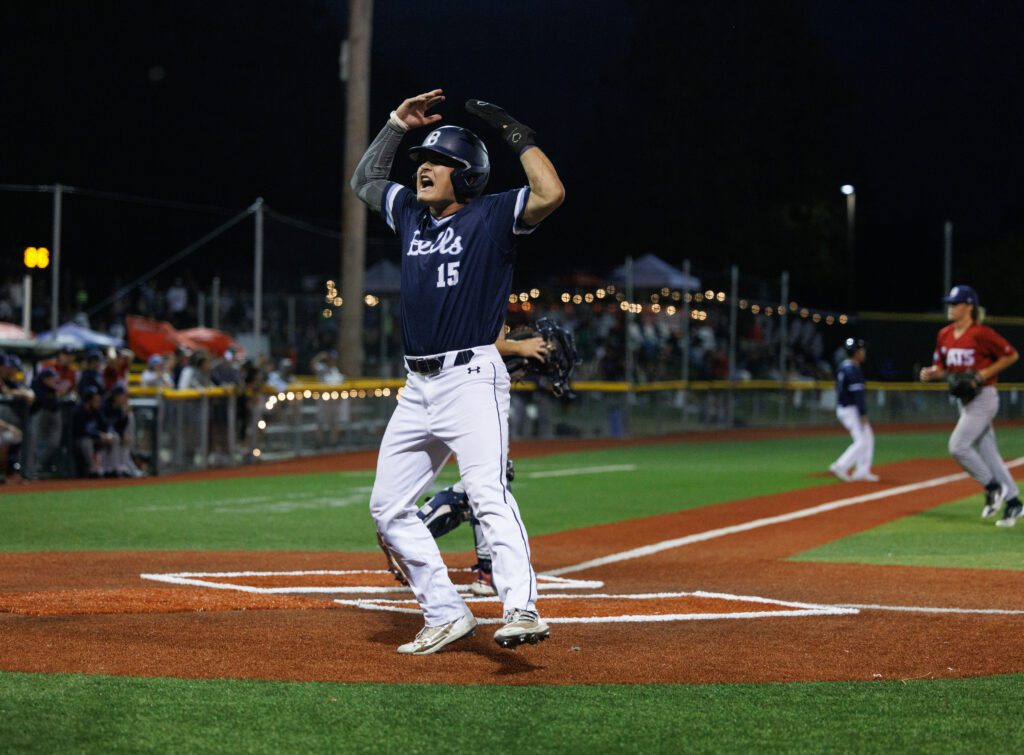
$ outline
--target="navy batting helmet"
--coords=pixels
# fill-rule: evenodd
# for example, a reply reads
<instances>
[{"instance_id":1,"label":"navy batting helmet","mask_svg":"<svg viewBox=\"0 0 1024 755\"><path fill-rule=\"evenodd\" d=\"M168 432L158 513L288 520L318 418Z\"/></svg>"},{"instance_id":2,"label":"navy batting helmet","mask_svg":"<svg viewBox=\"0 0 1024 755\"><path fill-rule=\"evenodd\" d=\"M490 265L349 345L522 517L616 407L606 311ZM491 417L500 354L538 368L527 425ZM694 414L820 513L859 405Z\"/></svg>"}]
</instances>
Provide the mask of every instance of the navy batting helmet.
<instances>
[{"instance_id":1,"label":"navy batting helmet","mask_svg":"<svg viewBox=\"0 0 1024 755\"><path fill-rule=\"evenodd\" d=\"M847 354L851 356L861 349L866 348L867 345L865 340L861 338L851 338L846 339L844 342L844 348Z\"/></svg>"},{"instance_id":2,"label":"navy batting helmet","mask_svg":"<svg viewBox=\"0 0 1024 755\"><path fill-rule=\"evenodd\" d=\"M483 142L469 130L456 126L447 125L437 128L428 134L421 145L409 149L409 157L418 163L424 159L424 153L434 153L454 161L463 166L452 171L451 178L456 197L468 199L479 196L483 191L489 178L490 171L489 154Z\"/></svg>"}]
</instances>

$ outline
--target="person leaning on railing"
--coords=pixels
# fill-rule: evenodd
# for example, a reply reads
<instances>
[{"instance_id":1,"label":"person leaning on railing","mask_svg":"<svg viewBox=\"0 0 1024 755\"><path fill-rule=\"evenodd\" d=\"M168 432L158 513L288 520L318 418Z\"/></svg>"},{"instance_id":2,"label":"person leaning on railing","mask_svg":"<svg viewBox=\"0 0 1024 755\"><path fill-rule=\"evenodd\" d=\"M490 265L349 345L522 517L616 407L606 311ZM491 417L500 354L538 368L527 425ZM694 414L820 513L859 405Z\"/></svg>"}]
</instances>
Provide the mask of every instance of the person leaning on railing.
<instances>
[{"instance_id":1,"label":"person leaning on railing","mask_svg":"<svg viewBox=\"0 0 1024 755\"><path fill-rule=\"evenodd\" d=\"M140 386L147 388L160 388L169 389L174 387L173 379L167 369L167 361L160 355L155 354L150 356L147 362L147 368L142 373L140 379Z\"/></svg>"}]
</instances>

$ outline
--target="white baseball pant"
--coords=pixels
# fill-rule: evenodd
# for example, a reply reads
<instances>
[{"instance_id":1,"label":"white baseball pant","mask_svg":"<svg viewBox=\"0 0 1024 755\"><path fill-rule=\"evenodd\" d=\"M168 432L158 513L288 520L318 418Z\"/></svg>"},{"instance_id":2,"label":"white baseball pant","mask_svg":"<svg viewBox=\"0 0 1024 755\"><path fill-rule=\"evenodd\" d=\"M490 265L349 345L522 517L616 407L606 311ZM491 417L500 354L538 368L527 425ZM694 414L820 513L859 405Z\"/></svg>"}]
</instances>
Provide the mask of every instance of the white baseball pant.
<instances>
[{"instance_id":1,"label":"white baseball pant","mask_svg":"<svg viewBox=\"0 0 1024 755\"><path fill-rule=\"evenodd\" d=\"M403 567L429 627L460 619L469 610L451 582L434 538L417 515L417 500L429 488L452 452L456 453L460 474L474 513L491 548L494 584L506 610L517 608L534 610L537 594L536 577L531 565L528 538L516 501L508 489L505 477L510 381L505 365L493 344L473 348L474 356L468 364L452 365L457 351L443 355L445 366L439 374L428 376L410 372L396 409L389 422L380 449L370 508L380 533Z\"/></svg>"},{"instance_id":2,"label":"white baseball pant","mask_svg":"<svg viewBox=\"0 0 1024 755\"><path fill-rule=\"evenodd\" d=\"M857 405L836 407L836 415L840 422L850 434L853 442L835 462L835 466L845 472L852 468L851 476L855 478L869 473L873 462L874 442L873 432L869 423L862 422Z\"/></svg>"}]
</instances>

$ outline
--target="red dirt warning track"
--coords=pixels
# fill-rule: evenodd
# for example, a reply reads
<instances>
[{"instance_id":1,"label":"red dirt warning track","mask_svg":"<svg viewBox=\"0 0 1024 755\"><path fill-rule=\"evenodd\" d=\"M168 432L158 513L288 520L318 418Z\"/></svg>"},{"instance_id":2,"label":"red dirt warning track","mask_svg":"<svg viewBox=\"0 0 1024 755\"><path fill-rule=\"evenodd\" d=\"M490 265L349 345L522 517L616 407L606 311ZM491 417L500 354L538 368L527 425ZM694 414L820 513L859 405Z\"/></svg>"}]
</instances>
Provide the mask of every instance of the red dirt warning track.
<instances>
[{"instance_id":1,"label":"red dirt warning track","mask_svg":"<svg viewBox=\"0 0 1024 755\"><path fill-rule=\"evenodd\" d=\"M976 492L975 483L959 481L562 575L564 579L601 580L604 587L564 589L554 584L541 593L540 610L553 621L551 641L514 652L499 649L490 639L494 626L480 625L476 636L429 658L399 657L394 647L412 637L421 625L420 616L335 603L333 599L403 601L409 593L268 594L219 588L226 583L250 589L394 587L386 576L370 574L203 576L214 587L141 580L139 574L380 570L382 561L376 553L270 552L93 552L0 554L0 668L11 671L72 672L181 677L346 681L526 684L722 682L934 678L1024 672L1024 644L1006 641L1024 631L1024 615L863 610L855 614L777 615L801 610L791 603L835 611L840 603L1024 611L1024 583L1019 572L790 562L785 558L813 547ZM826 502L957 472L952 462L909 462L882 469L884 484L832 485L533 538L534 565L542 572L659 542L802 510ZM498 617L497 602L472 602L473 610L481 620ZM1023 537L1024 528L992 529L992 537ZM470 564L469 553L448 559L453 568ZM596 615L602 623L572 623ZM376 603L410 609L409 603Z\"/></svg>"}]
</instances>

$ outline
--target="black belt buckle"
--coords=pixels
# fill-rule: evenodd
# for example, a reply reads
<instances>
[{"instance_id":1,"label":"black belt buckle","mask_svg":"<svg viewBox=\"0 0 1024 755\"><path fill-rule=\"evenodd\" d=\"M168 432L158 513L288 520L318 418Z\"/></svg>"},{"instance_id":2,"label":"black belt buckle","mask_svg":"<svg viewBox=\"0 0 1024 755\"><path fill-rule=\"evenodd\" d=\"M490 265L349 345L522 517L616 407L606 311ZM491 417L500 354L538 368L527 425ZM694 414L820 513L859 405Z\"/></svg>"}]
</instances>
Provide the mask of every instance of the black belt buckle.
<instances>
[{"instance_id":1,"label":"black belt buckle","mask_svg":"<svg viewBox=\"0 0 1024 755\"><path fill-rule=\"evenodd\" d=\"M406 357L406 363L411 371L424 376L431 376L439 374L442 371L444 364L443 358L416 358ZM466 364L473 358L474 354L473 350L465 350L458 353L453 361L452 366L456 366Z\"/></svg>"},{"instance_id":2,"label":"black belt buckle","mask_svg":"<svg viewBox=\"0 0 1024 755\"><path fill-rule=\"evenodd\" d=\"M441 371L443 364L442 360L437 358L407 358L406 360L410 370L418 374L427 376L437 374Z\"/></svg>"}]
</instances>

